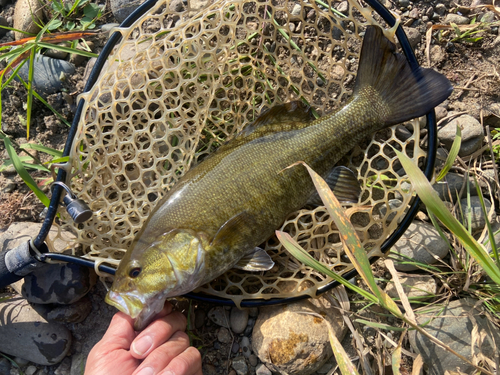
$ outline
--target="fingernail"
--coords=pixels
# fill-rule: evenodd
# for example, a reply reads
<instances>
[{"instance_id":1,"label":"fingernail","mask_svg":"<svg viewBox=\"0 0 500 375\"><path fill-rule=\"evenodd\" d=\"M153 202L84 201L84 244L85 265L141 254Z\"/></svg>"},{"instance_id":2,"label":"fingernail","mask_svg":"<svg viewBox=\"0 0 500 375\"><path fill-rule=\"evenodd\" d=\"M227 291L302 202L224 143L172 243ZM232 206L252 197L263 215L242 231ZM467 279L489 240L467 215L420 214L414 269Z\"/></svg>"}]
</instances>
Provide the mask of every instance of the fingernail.
<instances>
[{"instance_id":1,"label":"fingernail","mask_svg":"<svg viewBox=\"0 0 500 375\"><path fill-rule=\"evenodd\" d=\"M149 336L144 336L137 341L133 342L132 347L133 351L138 355L142 355L149 351L152 345L153 345L153 341L151 337Z\"/></svg>"},{"instance_id":2,"label":"fingernail","mask_svg":"<svg viewBox=\"0 0 500 375\"><path fill-rule=\"evenodd\" d=\"M154 369L150 367L147 367L142 369L135 375L154 375Z\"/></svg>"}]
</instances>

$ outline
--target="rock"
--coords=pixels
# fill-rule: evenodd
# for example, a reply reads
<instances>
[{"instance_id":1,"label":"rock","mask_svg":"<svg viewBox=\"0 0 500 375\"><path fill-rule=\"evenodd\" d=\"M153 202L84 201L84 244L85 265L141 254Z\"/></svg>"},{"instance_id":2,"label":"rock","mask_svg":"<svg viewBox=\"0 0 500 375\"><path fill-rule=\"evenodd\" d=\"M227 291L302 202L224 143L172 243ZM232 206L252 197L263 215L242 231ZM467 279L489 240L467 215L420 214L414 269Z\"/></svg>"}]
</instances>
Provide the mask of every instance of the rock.
<instances>
[{"instance_id":1,"label":"rock","mask_svg":"<svg viewBox=\"0 0 500 375\"><path fill-rule=\"evenodd\" d=\"M248 313L251 318L257 318L259 313L259 308L257 307L252 307L248 309Z\"/></svg>"},{"instance_id":2,"label":"rock","mask_svg":"<svg viewBox=\"0 0 500 375\"><path fill-rule=\"evenodd\" d=\"M403 289L410 301L415 300L420 301L425 300L431 298L436 294L437 286L436 282L432 276L424 275L400 275L399 279L403 287ZM394 282L390 281L385 290L388 295L392 298L399 298Z\"/></svg>"},{"instance_id":3,"label":"rock","mask_svg":"<svg viewBox=\"0 0 500 375\"><path fill-rule=\"evenodd\" d=\"M466 17L456 14L449 13L445 18L444 23L447 24L454 23L458 25L465 25L469 24L469 19Z\"/></svg>"},{"instance_id":4,"label":"rock","mask_svg":"<svg viewBox=\"0 0 500 375\"><path fill-rule=\"evenodd\" d=\"M38 0L17 0L16 5L14 13L13 26L16 29L24 31L28 33L36 34L42 29L37 25L44 24L43 19L43 2L39 2ZM27 36L23 33L19 32L14 32L15 37L16 41Z\"/></svg>"},{"instance_id":5,"label":"rock","mask_svg":"<svg viewBox=\"0 0 500 375\"><path fill-rule=\"evenodd\" d=\"M143 0L111 0L110 3L111 12L112 12L118 22L121 23L138 7L145 1Z\"/></svg>"},{"instance_id":6,"label":"rock","mask_svg":"<svg viewBox=\"0 0 500 375\"><path fill-rule=\"evenodd\" d=\"M464 176L454 173L448 173L441 181L433 185L434 190L438 192L439 198L444 201L456 201L457 197L461 190L465 182ZM468 179L470 195L472 196L476 196L477 192L474 184L474 180L470 177ZM463 192L460 196L460 198L466 196L467 192L467 186L465 186Z\"/></svg>"},{"instance_id":7,"label":"rock","mask_svg":"<svg viewBox=\"0 0 500 375\"><path fill-rule=\"evenodd\" d=\"M295 16L299 16L301 14L301 10L302 8L300 4L295 4L292 10L291 15Z\"/></svg>"},{"instance_id":8,"label":"rock","mask_svg":"<svg viewBox=\"0 0 500 375\"><path fill-rule=\"evenodd\" d=\"M469 115L463 115L453 119L450 121L438 131L438 136L441 142L445 145L448 150L450 150L456 135L457 126L461 128L462 146L470 140L479 138L482 139L484 135L484 131L482 125L473 117ZM459 154L461 156L466 156L461 146Z\"/></svg>"},{"instance_id":9,"label":"rock","mask_svg":"<svg viewBox=\"0 0 500 375\"><path fill-rule=\"evenodd\" d=\"M65 59L68 55L68 53L67 52L56 49L49 49L45 51L44 55L55 59Z\"/></svg>"},{"instance_id":10,"label":"rock","mask_svg":"<svg viewBox=\"0 0 500 375\"><path fill-rule=\"evenodd\" d=\"M496 220L492 225L492 231L494 235L494 241L496 245L497 250L500 251L500 222L498 216ZM492 252L492 247L488 237L485 240L485 248L487 252Z\"/></svg>"},{"instance_id":11,"label":"rock","mask_svg":"<svg viewBox=\"0 0 500 375\"><path fill-rule=\"evenodd\" d=\"M237 357L232 360L232 367L236 372L237 375L248 375L248 367L246 363L245 358L241 356Z\"/></svg>"},{"instance_id":12,"label":"rock","mask_svg":"<svg viewBox=\"0 0 500 375\"><path fill-rule=\"evenodd\" d=\"M415 28L410 28L404 27L404 30L408 38L410 44L413 49L415 49L418 44L420 43L421 39L421 35L419 30Z\"/></svg>"},{"instance_id":13,"label":"rock","mask_svg":"<svg viewBox=\"0 0 500 375\"><path fill-rule=\"evenodd\" d=\"M25 369L24 374L27 375L32 375L38 370L36 366L30 365L32 366L29 366Z\"/></svg>"},{"instance_id":14,"label":"rock","mask_svg":"<svg viewBox=\"0 0 500 375\"><path fill-rule=\"evenodd\" d=\"M71 364L70 375L84 375L85 367L87 356L83 353L76 353L71 356Z\"/></svg>"},{"instance_id":15,"label":"rock","mask_svg":"<svg viewBox=\"0 0 500 375\"><path fill-rule=\"evenodd\" d=\"M248 310L246 309L240 309L234 306L231 310L230 321L230 325L233 332L239 334L237 333L242 333L245 329L247 325L248 321Z\"/></svg>"},{"instance_id":16,"label":"rock","mask_svg":"<svg viewBox=\"0 0 500 375\"><path fill-rule=\"evenodd\" d=\"M459 152L459 156L462 157L468 156L472 154L476 151L480 149L483 143L483 136L479 137L473 138L461 143L460 149Z\"/></svg>"},{"instance_id":17,"label":"rock","mask_svg":"<svg viewBox=\"0 0 500 375\"><path fill-rule=\"evenodd\" d=\"M256 355L252 354L253 355L250 355L248 359L249 359L249 362L252 367L256 367L258 363L258 357Z\"/></svg>"},{"instance_id":18,"label":"rock","mask_svg":"<svg viewBox=\"0 0 500 375\"><path fill-rule=\"evenodd\" d=\"M408 17L414 19L419 19L420 17L419 13L419 9L415 7L415 8L412 9L409 14Z\"/></svg>"},{"instance_id":19,"label":"rock","mask_svg":"<svg viewBox=\"0 0 500 375\"><path fill-rule=\"evenodd\" d=\"M495 22L494 21L495 17L495 13L491 11L488 11L481 17L480 22L487 23Z\"/></svg>"},{"instance_id":20,"label":"rock","mask_svg":"<svg viewBox=\"0 0 500 375\"><path fill-rule=\"evenodd\" d=\"M468 214L470 211L471 217L471 228L472 232L480 231L483 230L486 224L485 214L486 216L491 208L491 203L488 199L484 198L484 202L486 210L486 213L483 212L479 196L471 196L470 199L470 208L468 205L467 198L463 198L460 202L461 208L461 214L459 219L467 228L468 222ZM497 214L493 213L493 220L496 220L496 215Z\"/></svg>"},{"instance_id":21,"label":"rock","mask_svg":"<svg viewBox=\"0 0 500 375\"><path fill-rule=\"evenodd\" d=\"M337 8L337 10L341 13L345 15L348 15L349 9L349 5L348 1L344 1L340 2Z\"/></svg>"},{"instance_id":22,"label":"rock","mask_svg":"<svg viewBox=\"0 0 500 375\"><path fill-rule=\"evenodd\" d=\"M41 55L36 55L34 65L34 75L33 82L35 91L45 98L51 94L61 91L63 87L61 79L62 75L67 74L72 75L75 71L75 67L67 61L55 59ZM26 81L28 80L29 68L29 64L25 63L18 72L22 79Z\"/></svg>"},{"instance_id":23,"label":"rock","mask_svg":"<svg viewBox=\"0 0 500 375\"><path fill-rule=\"evenodd\" d=\"M169 10L173 12L182 12L185 10L185 6L184 5L183 0L172 0L169 5Z\"/></svg>"},{"instance_id":24,"label":"rock","mask_svg":"<svg viewBox=\"0 0 500 375\"><path fill-rule=\"evenodd\" d=\"M217 338L219 342L227 344L231 342L232 340L231 334L227 328L222 327L218 330L217 337Z\"/></svg>"},{"instance_id":25,"label":"rock","mask_svg":"<svg viewBox=\"0 0 500 375\"><path fill-rule=\"evenodd\" d=\"M7 26L8 28L9 24L8 21L2 16L0 16L0 26ZM3 28L0 28L0 38L2 38L7 34L8 30Z\"/></svg>"},{"instance_id":26,"label":"rock","mask_svg":"<svg viewBox=\"0 0 500 375\"><path fill-rule=\"evenodd\" d=\"M446 54L442 47L438 45L433 45L430 50L430 54L431 62L437 64L441 63L442 62L446 59Z\"/></svg>"},{"instance_id":27,"label":"rock","mask_svg":"<svg viewBox=\"0 0 500 375\"><path fill-rule=\"evenodd\" d=\"M10 374L11 364L11 363L7 358L1 357L0 358L0 374Z\"/></svg>"},{"instance_id":28,"label":"rock","mask_svg":"<svg viewBox=\"0 0 500 375\"><path fill-rule=\"evenodd\" d=\"M245 336L241 339L240 345L243 355L245 358L249 358L251 356L252 352L252 350L249 338Z\"/></svg>"},{"instance_id":29,"label":"rock","mask_svg":"<svg viewBox=\"0 0 500 375\"><path fill-rule=\"evenodd\" d=\"M492 0L473 0L470 6L472 8L483 5L490 5L492 4Z\"/></svg>"},{"instance_id":30,"label":"rock","mask_svg":"<svg viewBox=\"0 0 500 375\"><path fill-rule=\"evenodd\" d=\"M397 209L402 205L402 201L398 199L390 199L388 202L390 210L391 211L393 211ZM381 216L385 216L387 212L387 206L385 205L381 205L379 209L380 213ZM392 221L397 213L393 212L388 215L388 216L386 220L388 221Z\"/></svg>"},{"instance_id":31,"label":"rock","mask_svg":"<svg viewBox=\"0 0 500 375\"><path fill-rule=\"evenodd\" d=\"M322 316L331 324L334 333L341 341L345 333L342 316L337 310L332 308L331 303L324 295L314 299L306 300L287 305L280 306L264 307L260 309L260 313L253 331L252 340L253 351L268 368L275 372L303 375L307 375L316 371L331 357L332 353L329 341L327 323L321 318L303 313L313 312Z\"/></svg>"},{"instance_id":32,"label":"rock","mask_svg":"<svg viewBox=\"0 0 500 375\"><path fill-rule=\"evenodd\" d=\"M209 319L213 322L218 325L229 329L230 328L229 323L229 313L225 308L221 306L218 306L211 309L208 314Z\"/></svg>"},{"instance_id":33,"label":"rock","mask_svg":"<svg viewBox=\"0 0 500 375\"><path fill-rule=\"evenodd\" d=\"M469 298L454 301L442 310L442 305L437 306L433 312L426 311L425 315L417 317L417 322L421 324L428 321L424 329L429 333L468 359L472 360L471 353L472 331L475 327L477 321L478 336L485 335L481 348L482 354L488 358L494 358L495 352L491 345L491 339L500 342L500 330L488 321L486 317L480 315L481 311L473 307L479 301ZM474 372L474 368L432 342L426 337L415 331L411 331L409 337L412 348L423 357L424 362L428 368L428 375L441 375L447 371L456 371L458 367L461 372L470 373ZM475 353L479 352L477 345L473 348ZM436 314L435 319L428 319ZM469 317L474 316L475 322Z\"/></svg>"},{"instance_id":34,"label":"rock","mask_svg":"<svg viewBox=\"0 0 500 375\"><path fill-rule=\"evenodd\" d=\"M439 106L435 108L436 120L437 121L439 121L444 118L448 115L448 112L446 108Z\"/></svg>"},{"instance_id":35,"label":"rock","mask_svg":"<svg viewBox=\"0 0 500 375\"><path fill-rule=\"evenodd\" d=\"M69 263L64 264L47 264L43 265L24 278L24 283L22 289L22 294L29 302L43 304L55 303L60 304L70 304L77 301L87 294L96 282L97 277L94 271L87 267Z\"/></svg>"},{"instance_id":36,"label":"rock","mask_svg":"<svg viewBox=\"0 0 500 375\"><path fill-rule=\"evenodd\" d=\"M399 0L398 3L400 7L405 8L406 8L410 5L410 1L408 0Z\"/></svg>"},{"instance_id":37,"label":"rock","mask_svg":"<svg viewBox=\"0 0 500 375\"><path fill-rule=\"evenodd\" d=\"M86 296L76 302L69 305L61 305L56 307L47 313L47 320L50 321L62 323L79 323L85 320L86 317L88 316L92 309L92 304L89 298Z\"/></svg>"},{"instance_id":38,"label":"rock","mask_svg":"<svg viewBox=\"0 0 500 375\"><path fill-rule=\"evenodd\" d=\"M16 296L2 303L2 319L0 319L0 337L7 338L10 340L0 340L0 352L20 357L37 364L46 365L52 365L61 361L67 354L71 346L71 334L67 328L60 324L48 322L37 314L28 303L28 302L19 296Z\"/></svg>"},{"instance_id":39,"label":"rock","mask_svg":"<svg viewBox=\"0 0 500 375\"><path fill-rule=\"evenodd\" d=\"M404 264L408 258L417 262L425 264L433 264L438 260L434 257L441 259L448 254L448 244L440 236L437 230L431 225L426 223L415 221L409 227L403 235L391 249L391 253L395 259L400 260L395 262L395 268L400 271L412 271L419 268L412 264Z\"/></svg>"},{"instance_id":40,"label":"rock","mask_svg":"<svg viewBox=\"0 0 500 375\"><path fill-rule=\"evenodd\" d=\"M257 375L272 375L272 373L265 365L261 363L262 364L257 365L255 373Z\"/></svg>"}]
</instances>

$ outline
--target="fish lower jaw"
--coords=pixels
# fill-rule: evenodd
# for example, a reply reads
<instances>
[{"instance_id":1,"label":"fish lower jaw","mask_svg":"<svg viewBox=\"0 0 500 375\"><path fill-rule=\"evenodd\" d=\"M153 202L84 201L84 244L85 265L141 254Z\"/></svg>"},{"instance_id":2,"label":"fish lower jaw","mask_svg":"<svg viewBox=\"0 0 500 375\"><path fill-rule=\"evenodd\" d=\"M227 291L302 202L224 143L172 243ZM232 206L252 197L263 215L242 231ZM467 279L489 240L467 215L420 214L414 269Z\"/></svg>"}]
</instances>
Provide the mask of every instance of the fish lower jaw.
<instances>
[{"instance_id":1,"label":"fish lower jaw","mask_svg":"<svg viewBox=\"0 0 500 375\"><path fill-rule=\"evenodd\" d=\"M128 298L122 296L118 293L110 290L105 298L105 302L112 306L116 308L120 311L128 315L134 319L138 317L143 310L143 303L138 303L142 306L137 306L137 302L140 300L134 298L134 301L132 301Z\"/></svg>"}]
</instances>

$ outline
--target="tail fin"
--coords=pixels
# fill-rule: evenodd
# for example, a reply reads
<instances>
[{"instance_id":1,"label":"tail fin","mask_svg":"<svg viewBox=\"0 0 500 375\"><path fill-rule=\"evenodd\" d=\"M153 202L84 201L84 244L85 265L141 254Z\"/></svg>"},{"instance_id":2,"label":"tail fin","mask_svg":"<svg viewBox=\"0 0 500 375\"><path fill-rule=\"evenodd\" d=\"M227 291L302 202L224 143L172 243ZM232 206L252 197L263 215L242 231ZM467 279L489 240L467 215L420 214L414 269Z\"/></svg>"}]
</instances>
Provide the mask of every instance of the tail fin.
<instances>
[{"instance_id":1,"label":"tail fin","mask_svg":"<svg viewBox=\"0 0 500 375\"><path fill-rule=\"evenodd\" d=\"M384 120L387 126L397 124L425 114L447 98L451 93L453 88L447 78L441 74L431 69L420 68L416 71L412 71L405 57L395 52L395 45L384 36L382 30L376 26L368 26L365 35L361 51L359 67L354 91L354 95L359 94L365 87L370 86L377 91L383 101L389 108L389 113Z\"/></svg>"}]
</instances>

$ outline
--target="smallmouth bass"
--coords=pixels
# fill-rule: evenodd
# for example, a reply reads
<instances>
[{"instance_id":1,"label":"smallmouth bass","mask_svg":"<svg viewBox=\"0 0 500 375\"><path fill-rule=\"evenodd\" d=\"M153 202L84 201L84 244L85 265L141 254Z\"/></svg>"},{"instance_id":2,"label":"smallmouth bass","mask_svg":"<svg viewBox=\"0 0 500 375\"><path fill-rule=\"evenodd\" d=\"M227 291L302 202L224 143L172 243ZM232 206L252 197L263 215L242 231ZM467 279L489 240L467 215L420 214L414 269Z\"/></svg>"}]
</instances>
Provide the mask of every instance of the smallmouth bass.
<instances>
[{"instance_id":1,"label":"smallmouth bass","mask_svg":"<svg viewBox=\"0 0 500 375\"><path fill-rule=\"evenodd\" d=\"M258 271L270 269L274 264L265 251L257 247L273 234L289 214L303 207L315 192L312 181L304 166L285 169L298 161L304 161L323 177L330 174L336 162L366 136L384 128L423 115L448 97L453 89L444 76L430 69L421 68L413 73L405 58L395 52L395 47L377 26L368 26L363 42L353 96L347 105L335 113L313 120L309 108L300 102L292 102L274 107L249 124L233 139L186 173L158 204L136 237L120 263L112 286L105 301L136 319L135 328L141 330L162 307L167 298L185 294L210 281L235 266L245 269Z\"/></svg>"}]
</instances>

